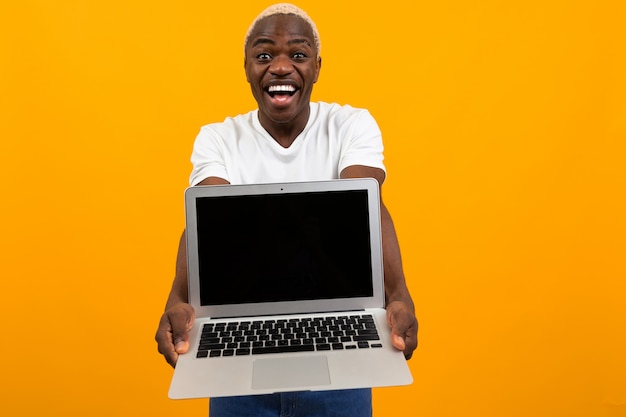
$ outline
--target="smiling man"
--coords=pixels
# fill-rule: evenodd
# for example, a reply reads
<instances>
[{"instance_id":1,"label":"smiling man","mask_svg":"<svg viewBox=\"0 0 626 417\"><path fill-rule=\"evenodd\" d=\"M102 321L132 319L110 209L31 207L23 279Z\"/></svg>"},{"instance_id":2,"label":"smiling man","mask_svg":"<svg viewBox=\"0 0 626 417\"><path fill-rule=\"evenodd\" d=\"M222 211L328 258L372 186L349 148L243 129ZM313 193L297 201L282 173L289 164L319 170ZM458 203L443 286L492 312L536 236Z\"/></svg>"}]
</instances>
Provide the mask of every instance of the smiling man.
<instances>
[{"instance_id":1,"label":"smiling man","mask_svg":"<svg viewBox=\"0 0 626 417\"><path fill-rule=\"evenodd\" d=\"M240 184L324 180L342 178L373 177L382 185L386 175L383 162L381 133L375 121L367 110L321 102L310 102L313 85L317 82L321 67L321 44L316 26L304 11L292 5L283 3L272 6L262 12L251 25L244 42L244 71L259 109L202 127L195 141L192 157L193 168L190 178L190 185ZM214 417L237 416L371 416L371 389L343 391L308 392L211 399L210 414ZM410 358L417 345L417 321L414 314L414 306L406 285L394 226L386 207L381 203L386 306L394 346ZM194 320L194 311L188 303L185 234L180 239L175 280L156 334L159 351L171 366L175 366L178 356L189 349L188 332Z\"/></svg>"},{"instance_id":2,"label":"smiling man","mask_svg":"<svg viewBox=\"0 0 626 417\"><path fill-rule=\"evenodd\" d=\"M319 41L313 32L317 33L307 21L289 14L278 14L258 19L249 32L245 42L245 64L246 76L259 107L259 122L283 148L288 148L302 131L308 122L310 113L310 97L313 86L317 81L321 66L321 59L319 55Z\"/></svg>"}]
</instances>

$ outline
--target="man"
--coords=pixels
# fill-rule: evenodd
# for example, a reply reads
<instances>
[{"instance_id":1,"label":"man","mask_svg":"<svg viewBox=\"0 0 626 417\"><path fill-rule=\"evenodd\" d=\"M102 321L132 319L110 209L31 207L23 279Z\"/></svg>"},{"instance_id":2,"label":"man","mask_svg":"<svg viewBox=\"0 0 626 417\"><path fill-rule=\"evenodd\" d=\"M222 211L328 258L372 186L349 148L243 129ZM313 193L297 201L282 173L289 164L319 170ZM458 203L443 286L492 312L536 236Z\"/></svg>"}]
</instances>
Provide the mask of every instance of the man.
<instances>
[{"instance_id":1,"label":"man","mask_svg":"<svg viewBox=\"0 0 626 417\"><path fill-rule=\"evenodd\" d=\"M377 124L367 111L334 104L309 102L312 89L318 78L321 66L319 34L314 24L304 11L290 4L277 4L263 11L251 25L244 43L245 57L244 64L246 76L258 106L258 110L203 127L196 139L192 156L193 168L190 180L191 185L206 185L318 180L341 178L372 177L382 184L386 175L382 159L382 138ZM289 415L316 416L337 415L354 416L371 415L371 389L341 391L296 393L212 399L210 409L211 416L277 416L288 411ZM410 358L417 345L417 324L412 300L408 291L403 273L398 243L391 217L381 202L386 306L394 346ZM156 336L159 351L171 366L175 366L179 354L185 353L189 349L188 333L194 321L194 311L187 301L187 273L185 237L183 232L179 246L175 279Z\"/></svg>"}]
</instances>

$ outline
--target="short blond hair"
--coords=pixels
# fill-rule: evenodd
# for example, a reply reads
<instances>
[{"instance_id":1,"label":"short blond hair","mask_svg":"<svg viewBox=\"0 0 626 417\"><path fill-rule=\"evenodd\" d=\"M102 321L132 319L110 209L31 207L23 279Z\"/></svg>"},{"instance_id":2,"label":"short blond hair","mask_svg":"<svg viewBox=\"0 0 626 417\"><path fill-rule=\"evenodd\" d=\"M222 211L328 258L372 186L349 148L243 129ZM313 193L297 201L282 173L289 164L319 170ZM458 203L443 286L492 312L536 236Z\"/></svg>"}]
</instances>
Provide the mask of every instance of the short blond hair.
<instances>
[{"instance_id":1,"label":"short blond hair","mask_svg":"<svg viewBox=\"0 0 626 417\"><path fill-rule=\"evenodd\" d=\"M265 18L277 15L294 15L304 20L310 27L312 31L314 44L318 55L319 56L321 48L319 33L315 24L313 21L304 10L290 3L279 3L268 7L259 14L251 24L246 34L244 42L244 54L249 41L250 36L258 23Z\"/></svg>"}]
</instances>

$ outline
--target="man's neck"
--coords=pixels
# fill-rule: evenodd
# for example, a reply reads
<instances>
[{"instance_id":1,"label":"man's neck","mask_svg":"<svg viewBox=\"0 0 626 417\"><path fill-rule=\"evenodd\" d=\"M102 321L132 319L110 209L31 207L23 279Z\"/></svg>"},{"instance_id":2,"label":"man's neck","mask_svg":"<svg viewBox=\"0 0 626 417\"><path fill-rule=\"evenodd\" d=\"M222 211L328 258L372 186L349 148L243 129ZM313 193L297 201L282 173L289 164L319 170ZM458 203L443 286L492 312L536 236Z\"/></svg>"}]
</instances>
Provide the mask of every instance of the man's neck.
<instances>
[{"instance_id":1,"label":"man's neck","mask_svg":"<svg viewBox=\"0 0 626 417\"><path fill-rule=\"evenodd\" d=\"M289 148L295 140L302 132L307 125L310 114L310 107L306 111L299 115L295 119L285 122L279 122L266 118L263 114L259 113L259 120L261 125L272 137L278 144L284 148Z\"/></svg>"}]
</instances>

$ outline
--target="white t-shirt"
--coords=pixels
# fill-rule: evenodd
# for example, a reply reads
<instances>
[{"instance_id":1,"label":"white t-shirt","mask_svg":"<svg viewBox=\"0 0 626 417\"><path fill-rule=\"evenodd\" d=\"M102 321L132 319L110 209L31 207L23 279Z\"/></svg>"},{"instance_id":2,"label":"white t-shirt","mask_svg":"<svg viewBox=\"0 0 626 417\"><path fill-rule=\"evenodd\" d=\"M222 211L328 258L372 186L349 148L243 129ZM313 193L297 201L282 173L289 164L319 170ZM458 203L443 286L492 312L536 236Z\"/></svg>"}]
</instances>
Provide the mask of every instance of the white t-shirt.
<instances>
[{"instance_id":1,"label":"white t-shirt","mask_svg":"<svg viewBox=\"0 0 626 417\"><path fill-rule=\"evenodd\" d=\"M211 176L222 178L234 184L310 181L336 179L344 168L354 165L363 165L383 169L383 147L381 133L377 123L367 110L354 108L350 106L319 102L310 104L310 116L306 126L289 148L282 148L260 124L257 110L202 127L195 141L191 159L193 166L189 184L194 185Z\"/></svg>"}]
</instances>

